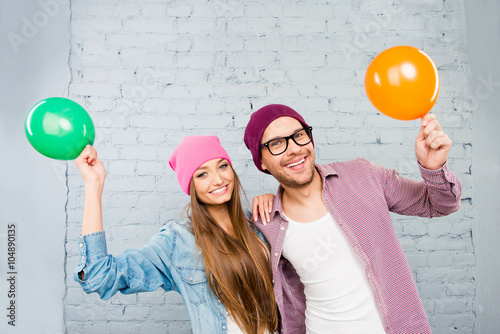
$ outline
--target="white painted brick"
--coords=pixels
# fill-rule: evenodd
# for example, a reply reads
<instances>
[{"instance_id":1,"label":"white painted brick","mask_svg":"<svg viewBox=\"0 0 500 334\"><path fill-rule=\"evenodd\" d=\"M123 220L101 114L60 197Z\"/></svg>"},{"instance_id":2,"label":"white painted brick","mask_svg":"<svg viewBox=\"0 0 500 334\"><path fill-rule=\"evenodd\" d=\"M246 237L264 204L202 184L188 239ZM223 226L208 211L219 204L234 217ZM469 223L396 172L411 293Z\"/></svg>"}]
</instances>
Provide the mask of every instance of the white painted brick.
<instances>
[{"instance_id":1,"label":"white painted brick","mask_svg":"<svg viewBox=\"0 0 500 334\"><path fill-rule=\"evenodd\" d=\"M332 133L328 133L327 138L327 143L330 144L344 144L351 143L353 140L353 132L351 131L337 131L333 130ZM316 132L313 128L314 136L316 136Z\"/></svg>"},{"instance_id":2,"label":"white painted brick","mask_svg":"<svg viewBox=\"0 0 500 334\"><path fill-rule=\"evenodd\" d=\"M221 17L230 18L241 17L245 16L245 8L241 2L222 0L214 0L212 4L215 11L215 15L220 18ZM213 15L213 13L210 9L208 15ZM198 12L198 5L195 11Z\"/></svg>"},{"instance_id":3,"label":"white painted brick","mask_svg":"<svg viewBox=\"0 0 500 334\"><path fill-rule=\"evenodd\" d=\"M334 6L334 14L336 18L349 18L353 17L353 13L354 14L350 4L339 4Z\"/></svg>"},{"instance_id":4,"label":"white painted brick","mask_svg":"<svg viewBox=\"0 0 500 334\"><path fill-rule=\"evenodd\" d=\"M253 18L270 17L281 17L283 14L283 4L279 3L258 3L260 2L250 3L250 2L245 5L245 16Z\"/></svg>"},{"instance_id":5,"label":"white painted brick","mask_svg":"<svg viewBox=\"0 0 500 334\"><path fill-rule=\"evenodd\" d=\"M179 68L203 69L207 69L211 67L214 60L214 55L210 53L199 53L193 54L184 52L177 54L177 64Z\"/></svg>"},{"instance_id":6,"label":"white painted brick","mask_svg":"<svg viewBox=\"0 0 500 334\"><path fill-rule=\"evenodd\" d=\"M111 132L111 129L124 128L127 126L127 121L126 116L122 112L127 109L121 108L117 108L117 112L108 111L104 112L96 112L91 114L95 126L99 126L97 130L105 132Z\"/></svg>"},{"instance_id":7,"label":"white painted brick","mask_svg":"<svg viewBox=\"0 0 500 334\"><path fill-rule=\"evenodd\" d=\"M266 81L272 81L270 82L277 81L282 81L285 76L285 71L281 70L260 70L259 73L260 77Z\"/></svg>"},{"instance_id":8,"label":"white painted brick","mask_svg":"<svg viewBox=\"0 0 500 334\"><path fill-rule=\"evenodd\" d=\"M84 65L89 66L118 66L121 64L121 60L118 54L94 55L80 55L72 54L70 62L71 66L75 68L80 68Z\"/></svg>"},{"instance_id":9,"label":"white painted brick","mask_svg":"<svg viewBox=\"0 0 500 334\"><path fill-rule=\"evenodd\" d=\"M245 94L250 97L254 97L265 96L266 92L265 93L265 88L261 85L246 84L244 85L220 85L214 88L214 95L221 97L227 97L238 96L242 94Z\"/></svg>"},{"instance_id":10,"label":"white painted brick","mask_svg":"<svg viewBox=\"0 0 500 334\"><path fill-rule=\"evenodd\" d=\"M282 39L280 38L263 36L261 37L256 37L250 36L244 39L245 50L258 52L258 55L260 55L264 52L268 53L273 51L277 51L281 50L282 46ZM244 54L239 55L244 57ZM266 68L268 67L263 67Z\"/></svg>"},{"instance_id":11,"label":"white painted brick","mask_svg":"<svg viewBox=\"0 0 500 334\"><path fill-rule=\"evenodd\" d=\"M170 33L174 31L174 27L175 21L172 19L131 19L123 21L123 32L128 33L162 33L166 34Z\"/></svg>"},{"instance_id":12,"label":"white painted brick","mask_svg":"<svg viewBox=\"0 0 500 334\"><path fill-rule=\"evenodd\" d=\"M138 116L130 116L130 126L134 127L143 128L148 128L159 129L157 128L166 129L177 129L181 123L181 117L158 115L140 115Z\"/></svg>"},{"instance_id":13,"label":"white painted brick","mask_svg":"<svg viewBox=\"0 0 500 334\"><path fill-rule=\"evenodd\" d=\"M428 265L427 254L423 252L407 252L409 253L405 253L405 255L411 268L423 267L427 267Z\"/></svg>"},{"instance_id":14,"label":"white painted brick","mask_svg":"<svg viewBox=\"0 0 500 334\"><path fill-rule=\"evenodd\" d=\"M292 37L288 37L283 39L283 50L286 51L306 51L308 48L308 43L309 45L308 39L304 36L294 36Z\"/></svg>"},{"instance_id":15,"label":"white painted brick","mask_svg":"<svg viewBox=\"0 0 500 334\"><path fill-rule=\"evenodd\" d=\"M189 322L185 321L184 322L180 321L176 321L174 322L169 322L168 329L169 327L169 333L182 334L190 334L192 331L189 325Z\"/></svg>"},{"instance_id":16,"label":"white painted brick","mask_svg":"<svg viewBox=\"0 0 500 334\"><path fill-rule=\"evenodd\" d=\"M166 135L165 132L161 131L148 131L144 132L141 132L138 139L139 143L149 145L158 145L164 143Z\"/></svg>"},{"instance_id":17,"label":"white painted brick","mask_svg":"<svg viewBox=\"0 0 500 334\"><path fill-rule=\"evenodd\" d=\"M174 55L169 53L146 50L136 49L125 49L121 51L121 57L123 65L130 66L144 65L145 66L157 66L159 63L163 66L173 66L174 60Z\"/></svg>"},{"instance_id":18,"label":"white painted brick","mask_svg":"<svg viewBox=\"0 0 500 334\"><path fill-rule=\"evenodd\" d=\"M103 35L101 34L106 34L118 32L122 29L122 24L121 20L111 19L107 18L105 19L94 19L90 20L86 19L85 20L79 19L72 20L71 29L72 34L77 36L86 38L91 37L98 37Z\"/></svg>"},{"instance_id":19,"label":"white painted brick","mask_svg":"<svg viewBox=\"0 0 500 334\"><path fill-rule=\"evenodd\" d=\"M137 17L139 14L140 10L139 6L135 4L122 3L119 3L115 4L115 11L118 16L122 18L125 17L127 18L132 17Z\"/></svg>"},{"instance_id":20,"label":"white painted brick","mask_svg":"<svg viewBox=\"0 0 500 334\"><path fill-rule=\"evenodd\" d=\"M313 53L305 53L288 53L283 55L282 60L283 65L289 67L293 67L292 63L293 64L299 64L304 67L308 68L309 67L321 67L325 65L326 59L325 55Z\"/></svg>"},{"instance_id":21,"label":"white painted brick","mask_svg":"<svg viewBox=\"0 0 500 334\"><path fill-rule=\"evenodd\" d=\"M137 163L137 175L143 176L152 175L161 175L163 171L163 164L156 162L142 161Z\"/></svg>"},{"instance_id":22,"label":"white painted brick","mask_svg":"<svg viewBox=\"0 0 500 334\"><path fill-rule=\"evenodd\" d=\"M415 2L405 1L403 5L404 10L408 11L423 12L438 12L442 11L443 7L443 2L439 0L422 0L424 1Z\"/></svg>"},{"instance_id":23,"label":"white painted brick","mask_svg":"<svg viewBox=\"0 0 500 334\"><path fill-rule=\"evenodd\" d=\"M165 333L177 333L175 332L170 332L168 329L168 323L163 322L157 323L152 323L145 322L147 323L142 323L140 327L140 334L144 334Z\"/></svg>"},{"instance_id":24,"label":"white painted brick","mask_svg":"<svg viewBox=\"0 0 500 334\"><path fill-rule=\"evenodd\" d=\"M110 174L120 176L133 175L135 174L136 166L136 162L134 161L111 161L110 163L109 161L108 171Z\"/></svg>"},{"instance_id":25,"label":"white painted brick","mask_svg":"<svg viewBox=\"0 0 500 334\"><path fill-rule=\"evenodd\" d=\"M211 116L206 116L204 115L199 117L186 119L182 119L182 124L185 129L216 129L225 128L229 126L232 122L232 118L229 116L224 117L218 116L217 117Z\"/></svg>"},{"instance_id":26,"label":"white painted brick","mask_svg":"<svg viewBox=\"0 0 500 334\"><path fill-rule=\"evenodd\" d=\"M137 294L129 294L129 295L118 293L114 298L110 300L111 304L117 305L124 304L133 305L137 304Z\"/></svg>"},{"instance_id":27,"label":"white painted brick","mask_svg":"<svg viewBox=\"0 0 500 334\"><path fill-rule=\"evenodd\" d=\"M107 53L112 54L115 52L111 50L108 50L106 46L105 45L105 40L104 36L98 36L100 37L86 39L82 44L81 49L72 49L77 53L79 53L83 55L103 55Z\"/></svg>"},{"instance_id":28,"label":"white painted brick","mask_svg":"<svg viewBox=\"0 0 500 334\"><path fill-rule=\"evenodd\" d=\"M423 222L408 222L404 224L403 223L402 229L403 227L403 233L406 234L415 236L419 236L426 235L428 232L428 227L427 225L422 223Z\"/></svg>"},{"instance_id":29,"label":"white painted brick","mask_svg":"<svg viewBox=\"0 0 500 334\"><path fill-rule=\"evenodd\" d=\"M310 8L310 6L306 4L299 2L292 1L288 1L287 6L284 6L283 11L283 15L287 18L298 18L306 16Z\"/></svg>"},{"instance_id":30,"label":"white painted brick","mask_svg":"<svg viewBox=\"0 0 500 334\"><path fill-rule=\"evenodd\" d=\"M102 81L103 82L107 80L108 76L108 72L105 68L99 67L90 67L85 70L84 77L83 79L88 82ZM76 82L75 80L72 82Z\"/></svg>"},{"instance_id":31,"label":"white painted brick","mask_svg":"<svg viewBox=\"0 0 500 334\"><path fill-rule=\"evenodd\" d=\"M331 5L327 4L322 4L314 5L314 4L309 7L308 12L308 16L314 18L332 18L334 15L334 9Z\"/></svg>"},{"instance_id":32,"label":"white painted brick","mask_svg":"<svg viewBox=\"0 0 500 334\"><path fill-rule=\"evenodd\" d=\"M116 8L114 5L110 4L95 3L86 7L86 13L89 15L97 17L110 17L114 16L115 8Z\"/></svg>"},{"instance_id":33,"label":"white painted brick","mask_svg":"<svg viewBox=\"0 0 500 334\"><path fill-rule=\"evenodd\" d=\"M149 146L141 146L137 145L135 146L126 146L120 149L120 158L127 160L137 160L135 159L144 160L154 160L156 157L156 148Z\"/></svg>"},{"instance_id":34,"label":"white painted brick","mask_svg":"<svg viewBox=\"0 0 500 334\"><path fill-rule=\"evenodd\" d=\"M129 333L138 333L140 332L141 324L139 323L129 321L125 321L121 320L123 321L110 321L108 325L110 329L111 328L112 332ZM98 332L92 331L87 332L90 333L96 333Z\"/></svg>"},{"instance_id":35,"label":"white painted brick","mask_svg":"<svg viewBox=\"0 0 500 334\"><path fill-rule=\"evenodd\" d=\"M186 5L179 5L181 6L176 6L168 7L167 10L167 16L172 17L188 17L192 14L193 8L192 6Z\"/></svg>"},{"instance_id":36,"label":"white painted brick","mask_svg":"<svg viewBox=\"0 0 500 334\"><path fill-rule=\"evenodd\" d=\"M227 30L232 34L251 35L265 35L271 31L275 30L278 24L278 20L274 18L243 18L241 19L228 21L227 26Z\"/></svg>"},{"instance_id":37,"label":"white painted brick","mask_svg":"<svg viewBox=\"0 0 500 334\"><path fill-rule=\"evenodd\" d=\"M175 37L169 35L165 35L155 34L149 32L145 32L134 34L124 32L120 33L106 35L106 44L108 48L118 49L130 47L145 48L161 47L163 48L176 39Z\"/></svg>"},{"instance_id":38,"label":"white painted brick","mask_svg":"<svg viewBox=\"0 0 500 334\"><path fill-rule=\"evenodd\" d=\"M334 50L333 49L334 42L328 37L324 38L316 38L310 41L309 46L309 51L317 53L330 53Z\"/></svg>"},{"instance_id":39,"label":"white painted brick","mask_svg":"<svg viewBox=\"0 0 500 334\"><path fill-rule=\"evenodd\" d=\"M113 131L112 136L112 140L113 144L136 144L137 142L138 133L137 130L131 129L127 129L125 130L117 130Z\"/></svg>"},{"instance_id":40,"label":"white painted brick","mask_svg":"<svg viewBox=\"0 0 500 334\"><path fill-rule=\"evenodd\" d=\"M419 239L417 242L417 246L419 250L465 250L465 242L462 238L454 237L442 236L437 238L429 238Z\"/></svg>"},{"instance_id":41,"label":"white painted brick","mask_svg":"<svg viewBox=\"0 0 500 334\"><path fill-rule=\"evenodd\" d=\"M449 297L444 299L438 300L436 300L435 305L435 307L437 312L441 312L445 314L452 314L462 312L465 310L466 306L466 302L464 299L455 297Z\"/></svg>"},{"instance_id":42,"label":"white painted brick","mask_svg":"<svg viewBox=\"0 0 500 334\"><path fill-rule=\"evenodd\" d=\"M153 311L153 319L158 322L172 320L189 320L185 311L185 307L184 305L178 306L180 305L171 305L170 309L166 312L160 308L154 308Z\"/></svg>"},{"instance_id":43,"label":"white painted brick","mask_svg":"<svg viewBox=\"0 0 500 334\"><path fill-rule=\"evenodd\" d=\"M281 28L288 33L312 34L324 32L326 29L326 21L319 19L307 18L303 19L299 18L297 19L284 21L281 25Z\"/></svg>"},{"instance_id":44,"label":"white painted brick","mask_svg":"<svg viewBox=\"0 0 500 334\"><path fill-rule=\"evenodd\" d=\"M124 97L138 98L161 97L162 93L162 88L157 85L151 86L146 86L142 84L121 84L121 95Z\"/></svg>"},{"instance_id":45,"label":"white painted brick","mask_svg":"<svg viewBox=\"0 0 500 334\"><path fill-rule=\"evenodd\" d=\"M177 21L177 31L182 34L188 34L193 35L200 34L203 36L207 34L215 28L216 23L215 19L203 19L193 20L189 18L178 18Z\"/></svg>"},{"instance_id":46,"label":"white painted brick","mask_svg":"<svg viewBox=\"0 0 500 334\"><path fill-rule=\"evenodd\" d=\"M446 286L444 284L440 283L435 283L431 284L423 284L420 289L419 293L422 299L423 298L440 298L444 297L445 291Z\"/></svg>"},{"instance_id":47,"label":"white painted brick","mask_svg":"<svg viewBox=\"0 0 500 334\"><path fill-rule=\"evenodd\" d=\"M141 6L141 10L142 16L147 17L162 17L166 16L166 12L167 13L165 4L161 3L146 3Z\"/></svg>"},{"instance_id":48,"label":"white painted brick","mask_svg":"<svg viewBox=\"0 0 500 334\"><path fill-rule=\"evenodd\" d=\"M128 193L114 193L110 195L109 203L109 207L113 208L134 207L137 205L138 201L138 196L134 194Z\"/></svg>"},{"instance_id":49,"label":"white painted brick","mask_svg":"<svg viewBox=\"0 0 500 334\"><path fill-rule=\"evenodd\" d=\"M204 98L208 98L212 96L213 96L214 92L213 91L213 87L214 86L206 84L208 85L198 85L189 87L189 96L194 99ZM190 109L194 111L194 108ZM193 104L195 104L194 101Z\"/></svg>"},{"instance_id":50,"label":"white painted brick","mask_svg":"<svg viewBox=\"0 0 500 334\"><path fill-rule=\"evenodd\" d=\"M89 84L79 83L75 83L70 85L72 94L84 96L99 96L108 97L117 96L120 94L120 90L118 86L109 84L101 84L95 83Z\"/></svg>"}]
</instances>

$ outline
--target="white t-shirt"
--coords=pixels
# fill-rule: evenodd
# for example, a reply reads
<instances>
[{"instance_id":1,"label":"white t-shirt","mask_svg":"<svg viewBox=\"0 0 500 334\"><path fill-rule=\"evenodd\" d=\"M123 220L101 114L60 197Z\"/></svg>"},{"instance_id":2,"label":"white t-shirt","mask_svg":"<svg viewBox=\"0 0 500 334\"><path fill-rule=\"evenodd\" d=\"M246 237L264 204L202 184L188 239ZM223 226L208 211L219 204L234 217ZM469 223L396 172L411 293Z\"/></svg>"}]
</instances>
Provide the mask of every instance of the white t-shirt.
<instances>
[{"instance_id":1,"label":"white t-shirt","mask_svg":"<svg viewBox=\"0 0 500 334\"><path fill-rule=\"evenodd\" d=\"M237 324L233 319L232 317L228 315L226 318L227 324L227 333L230 334L243 334L243 333L240 328Z\"/></svg>"},{"instance_id":2,"label":"white t-shirt","mask_svg":"<svg viewBox=\"0 0 500 334\"><path fill-rule=\"evenodd\" d=\"M283 256L291 262L304 285L306 300L306 328L308 334L316 333L365 334L385 333L381 318L376 307L374 296L366 277L363 264L355 254L330 214L330 212L319 220L309 223L300 223L290 220L283 244Z\"/></svg>"},{"instance_id":3,"label":"white t-shirt","mask_svg":"<svg viewBox=\"0 0 500 334\"><path fill-rule=\"evenodd\" d=\"M227 315L226 319L227 323L227 333L230 334L243 334L242 330L240 328L236 322L234 320L232 316L228 315ZM269 334L269 330L264 333Z\"/></svg>"}]
</instances>

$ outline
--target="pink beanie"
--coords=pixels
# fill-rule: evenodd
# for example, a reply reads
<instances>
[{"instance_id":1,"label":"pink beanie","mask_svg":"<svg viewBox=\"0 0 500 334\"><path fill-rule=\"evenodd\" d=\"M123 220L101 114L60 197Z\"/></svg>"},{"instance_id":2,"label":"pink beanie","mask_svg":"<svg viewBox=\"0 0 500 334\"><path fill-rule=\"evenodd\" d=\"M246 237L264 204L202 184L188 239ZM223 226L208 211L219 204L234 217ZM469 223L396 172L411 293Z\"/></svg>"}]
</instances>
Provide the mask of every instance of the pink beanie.
<instances>
[{"instance_id":1,"label":"pink beanie","mask_svg":"<svg viewBox=\"0 0 500 334\"><path fill-rule=\"evenodd\" d=\"M223 158L227 160L231 163L230 159L227 153L221 145L219 139L215 136L186 136L174 150L169 160L170 167L176 172L178 181L183 191L189 195L189 189L191 180L196 170L207 161L218 158Z\"/></svg>"}]
</instances>

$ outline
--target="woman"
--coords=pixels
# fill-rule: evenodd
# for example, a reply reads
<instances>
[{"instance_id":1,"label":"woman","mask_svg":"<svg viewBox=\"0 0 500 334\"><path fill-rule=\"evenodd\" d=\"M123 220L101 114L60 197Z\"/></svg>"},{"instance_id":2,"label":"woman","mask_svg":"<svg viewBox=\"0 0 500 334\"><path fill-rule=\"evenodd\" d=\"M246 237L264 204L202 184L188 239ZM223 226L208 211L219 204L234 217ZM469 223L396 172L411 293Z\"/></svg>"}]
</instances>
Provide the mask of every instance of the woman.
<instances>
[{"instance_id":1,"label":"woman","mask_svg":"<svg viewBox=\"0 0 500 334\"><path fill-rule=\"evenodd\" d=\"M118 291L127 294L155 290L160 287L167 291L177 290L184 299L194 333L271 333L277 330L278 317L274 297L268 247L263 238L245 216L239 197L241 185L227 154L216 136L191 136L185 138L172 154L169 164L176 173L181 189L191 197L188 213L189 218L182 223L170 222L140 250L128 250L117 256L107 255L102 219L101 198L106 172L93 147L87 146L75 162L85 180L85 204L80 242L81 264L75 269L74 277L87 293L97 292L102 299L108 299Z\"/></svg>"}]
</instances>

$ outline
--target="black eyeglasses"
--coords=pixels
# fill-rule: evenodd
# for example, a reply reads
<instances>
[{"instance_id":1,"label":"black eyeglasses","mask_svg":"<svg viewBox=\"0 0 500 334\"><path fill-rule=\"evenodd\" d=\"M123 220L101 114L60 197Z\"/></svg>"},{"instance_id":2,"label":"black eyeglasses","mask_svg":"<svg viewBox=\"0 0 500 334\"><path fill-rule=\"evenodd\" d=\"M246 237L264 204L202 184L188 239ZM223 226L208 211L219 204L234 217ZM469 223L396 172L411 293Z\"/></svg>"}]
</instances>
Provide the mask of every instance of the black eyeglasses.
<instances>
[{"instance_id":1,"label":"black eyeglasses","mask_svg":"<svg viewBox=\"0 0 500 334\"><path fill-rule=\"evenodd\" d=\"M287 150L288 146L289 139L292 139L296 144L300 146L304 146L308 144L312 141L312 127L307 127L295 131L292 135L285 137L276 138L262 144L261 145L261 149L266 147L271 155L279 155L283 153Z\"/></svg>"}]
</instances>

